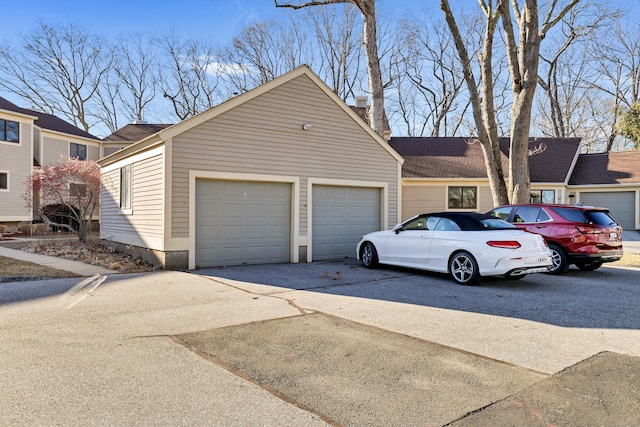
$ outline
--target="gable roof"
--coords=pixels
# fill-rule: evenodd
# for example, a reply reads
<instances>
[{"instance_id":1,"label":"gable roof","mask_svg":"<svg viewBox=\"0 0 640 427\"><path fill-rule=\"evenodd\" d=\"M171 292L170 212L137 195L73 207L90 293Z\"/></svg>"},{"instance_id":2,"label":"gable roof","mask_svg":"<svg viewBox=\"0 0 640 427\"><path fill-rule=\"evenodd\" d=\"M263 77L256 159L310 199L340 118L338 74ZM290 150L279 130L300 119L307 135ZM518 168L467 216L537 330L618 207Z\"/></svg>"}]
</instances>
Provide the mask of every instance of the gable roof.
<instances>
[{"instance_id":1,"label":"gable roof","mask_svg":"<svg viewBox=\"0 0 640 427\"><path fill-rule=\"evenodd\" d=\"M578 159L573 174L568 184L572 185L616 184L632 183L636 184L640 182L640 151L627 151L625 152L618 152L587 154L581 154Z\"/></svg>"},{"instance_id":2,"label":"gable roof","mask_svg":"<svg viewBox=\"0 0 640 427\"><path fill-rule=\"evenodd\" d=\"M19 107L2 97L0 97L0 109L36 117L34 123L38 127L49 130L90 139L98 139L97 137L53 115L38 111Z\"/></svg>"},{"instance_id":3,"label":"gable roof","mask_svg":"<svg viewBox=\"0 0 640 427\"><path fill-rule=\"evenodd\" d=\"M445 179L449 178L486 179L487 175L482 148L479 142L473 138L447 137L392 137L389 144L404 157L406 161L403 166L403 178L436 178ZM532 182L566 182L571 174L580 145L580 138L530 138L529 149L532 154L529 158L530 176ZM508 166L509 138L500 138L501 161L505 177L508 177Z\"/></svg>"},{"instance_id":4,"label":"gable roof","mask_svg":"<svg viewBox=\"0 0 640 427\"><path fill-rule=\"evenodd\" d=\"M162 130L173 125L171 124L156 124L142 123L134 123L128 124L104 138L103 141L122 141L137 142Z\"/></svg>"},{"instance_id":5,"label":"gable roof","mask_svg":"<svg viewBox=\"0 0 640 427\"><path fill-rule=\"evenodd\" d=\"M268 82L235 97L231 98L212 108L174 125L168 127L102 159L99 163L105 165L139 151L163 142L179 135L261 95L301 76L306 76L315 83L317 87L321 90L330 98L386 151L401 164L405 161L397 152L390 147L386 140L379 135L351 108L339 97L305 64Z\"/></svg>"}]
</instances>

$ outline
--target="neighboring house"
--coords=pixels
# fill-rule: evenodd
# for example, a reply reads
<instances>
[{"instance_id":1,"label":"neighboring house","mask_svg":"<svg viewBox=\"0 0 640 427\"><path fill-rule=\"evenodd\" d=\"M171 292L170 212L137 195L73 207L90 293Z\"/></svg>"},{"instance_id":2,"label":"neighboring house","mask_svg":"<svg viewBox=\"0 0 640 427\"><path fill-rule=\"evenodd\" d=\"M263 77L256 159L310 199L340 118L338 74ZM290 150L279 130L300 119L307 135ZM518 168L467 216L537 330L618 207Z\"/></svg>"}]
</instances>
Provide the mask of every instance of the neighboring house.
<instances>
[{"instance_id":1,"label":"neighboring house","mask_svg":"<svg viewBox=\"0 0 640 427\"><path fill-rule=\"evenodd\" d=\"M305 65L180 123L163 129L102 159L101 238L115 246L131 249L165 268L190 268L280 262L306 262L354 255L356 242L367 232L392 226L399 221L402 158Z\"/></svg>"},{"instance_id":2,"label":"neighboring house","mask_svg":"<svg viewBox=\"0 0 640 427\"><path fill-rule=\"evenodd\" d=\"M465 210L485 212L494 207L481 145L475 140L467 138L440 138L392 137L389 144L406 159L403 169L403 197L402 218L406 219L419 213L446 210ZM529 160L532 193L537 201L563 203L566 198L566 188L579 152L580 138L532 138L529 145L531 155ZM506 180L508 178L508 158L509 140L504 137L501 141L501 161Z\"/></svg>"},{"instance_id":3,"label":"neighboring house","mask_svg":"<svg viewBox=\"0 0 640 427\"><path fill-rule=\"evenodd\" d=\"M34 170L43 165L59 161L61 155L77 157L84 159L97 160L100 156L100 139L78 128L55 116L37 111L19 107L0 96L0 222L15 226L22 222L30 222L35 219L32 211L25 206L26 204L22 197L25 191L25 183Z\"/></svg>"},{"instance_id":4,"label":"neighboring house","mask_svg":"<svg viewBox=\"0 0 640 427\"><path fill-rule=\"evenodd\" d=\"M625 152L617 152L590 154L580 154L569 183L569 203L580 202L586 205L604 206L609 208L613 216L624 229L640 229L640 151L629 151Z\"/></svg>"},{"instance_id":5,"label":"neighboring house","mask_svg":"<svg viewBox=\"0 0 640 427\"><path fill-rule=\"evenodd\" d=\"M166 128L173 124L151 124L145 121L138 120L119 129L115 132L102 139L102 153L101 157L105 157L114 153L126 147Z\"/></svg>"},{"instance_id":6,"label":"neighboring house","mask_svg":"<svg viewBox=\"0 0 640 427\"><path fill-rule=\"evenodd\" d=\"M640 229L640 151L596 154L580 154L580 138L531 138L529 145L530 154L529 159L531 190L531 202L558 203L579 203L608 207L619 223L626 229ZM402 188L402 220L419 213L446 210L468 210L484 212L494 208L481 146L478 142L468 138L425 138L393 137L389 144L404 157ZM501 138L501 159L506 181L508 179L508 163L509 139Z\"/></svg>"}]
</instances>

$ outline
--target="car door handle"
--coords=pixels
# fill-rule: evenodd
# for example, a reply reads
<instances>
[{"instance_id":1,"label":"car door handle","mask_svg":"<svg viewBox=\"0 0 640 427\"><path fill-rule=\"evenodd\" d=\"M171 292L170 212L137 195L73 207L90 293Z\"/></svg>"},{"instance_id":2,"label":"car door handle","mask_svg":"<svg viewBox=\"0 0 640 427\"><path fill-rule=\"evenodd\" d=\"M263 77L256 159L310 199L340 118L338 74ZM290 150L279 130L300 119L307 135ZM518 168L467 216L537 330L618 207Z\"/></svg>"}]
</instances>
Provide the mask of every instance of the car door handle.
<instances>
[{"instance_id":1,"label":"car door handle","mask_svg":"<svg viewBox=\"0 0 640 427\"><path fill-rule=\"evenodd\" d=\"M429 237L430 236L422 235L419 237L422 239L428 239Z\"/></svg>"}]
</instances>

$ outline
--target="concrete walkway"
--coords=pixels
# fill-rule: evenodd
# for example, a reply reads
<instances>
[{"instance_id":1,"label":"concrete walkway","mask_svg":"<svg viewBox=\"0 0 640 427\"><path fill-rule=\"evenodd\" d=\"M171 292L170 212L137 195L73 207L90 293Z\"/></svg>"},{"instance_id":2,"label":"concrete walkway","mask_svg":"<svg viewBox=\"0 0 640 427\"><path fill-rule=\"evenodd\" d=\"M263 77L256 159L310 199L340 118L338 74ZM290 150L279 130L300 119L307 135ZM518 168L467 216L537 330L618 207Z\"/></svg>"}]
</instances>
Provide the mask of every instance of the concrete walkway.
<instances>
[{"instance_id":1,"label":"concrete walkway","mask_svg":"<svg viewBox=\"0 0 640 427\"><path fill-rule=\"evenodd\" d=\"M79 275L88 277L100 274L115 274L120 272L112 270L99 266L88 264L82 262L69 260L56 257L37 254L16 249L12 249L0 246L0 256L16 259L71 272Z\"/></svg>"}]
</instances>

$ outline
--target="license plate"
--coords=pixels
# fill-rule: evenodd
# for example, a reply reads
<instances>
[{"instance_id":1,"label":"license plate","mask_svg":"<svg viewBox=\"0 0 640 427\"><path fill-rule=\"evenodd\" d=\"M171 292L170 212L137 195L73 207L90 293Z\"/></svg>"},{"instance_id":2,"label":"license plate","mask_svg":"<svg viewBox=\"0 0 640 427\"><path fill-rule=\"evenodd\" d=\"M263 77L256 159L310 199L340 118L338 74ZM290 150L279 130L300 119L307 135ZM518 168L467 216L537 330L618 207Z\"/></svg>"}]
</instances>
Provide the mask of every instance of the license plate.
<instances>
[{"instance_id":1,"label":"license plate","mask_svg":"<svg viewBox=\"0 0 640 427\"><path fill-rule=\"evenodd\" d=\"M617 238L618 236L618 234L614 232L609 234L611 238Z\"/></svg>"}]
</instances>

